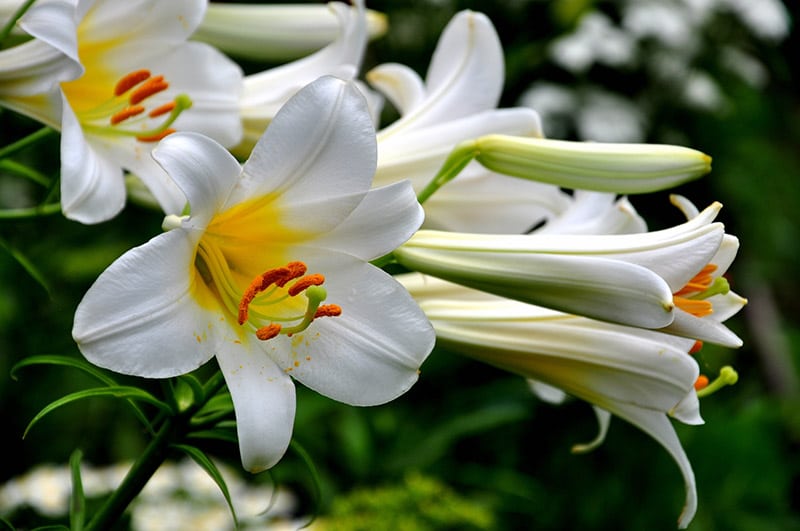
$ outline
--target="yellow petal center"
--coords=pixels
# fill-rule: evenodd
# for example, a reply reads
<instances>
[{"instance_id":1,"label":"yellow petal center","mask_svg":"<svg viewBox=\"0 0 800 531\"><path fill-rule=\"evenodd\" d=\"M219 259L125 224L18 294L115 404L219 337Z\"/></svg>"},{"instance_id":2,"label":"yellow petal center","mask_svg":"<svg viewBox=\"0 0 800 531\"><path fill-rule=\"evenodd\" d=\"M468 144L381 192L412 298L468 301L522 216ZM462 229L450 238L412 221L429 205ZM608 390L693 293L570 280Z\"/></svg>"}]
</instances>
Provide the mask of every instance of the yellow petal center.
<instances>
[{"instance_id":1,"label":"yellow petal center","mask_svg":"<svg viewBox=\"0 0 800 531\"><path fill-rule=\"evenodd\" d=\"M341 315L342 309L336 304L321 304L326 299L325 278L321 273L307 274L307 264L289 258L291 244L307 239L309 235L283 226L280 222L280 210L275 196L266 196L240 204L216 216L208 226L198 245L191 273L194 298L204 307L217 309L222 308L229 323L237 322L242 333L254 333L258 339L268 340L280 334L289 336L304 331L316 318Z\"/></svg>"},{"instance_id":2,"label":"yellow petal center","mask_svg":"<svg viewBox=\"0 0 800 531\"><path fill-rule=\"evenodd\" d=\"M137 69L121 75L115 65L113 50L122 44L122 38L99 41L88 40L83 29L91 15L91 11L78 28L78 54L85 71L81 78L60 84L67 100L85 131L95 134L122 137L132 137L141 142L156 142L175 131L171 126L182 112L191 107L192 103L188 95L180 94L167 101L157 95L169 89L169 83L162 74L153 76L148 69Z\"/></svg>"}]
</instances>

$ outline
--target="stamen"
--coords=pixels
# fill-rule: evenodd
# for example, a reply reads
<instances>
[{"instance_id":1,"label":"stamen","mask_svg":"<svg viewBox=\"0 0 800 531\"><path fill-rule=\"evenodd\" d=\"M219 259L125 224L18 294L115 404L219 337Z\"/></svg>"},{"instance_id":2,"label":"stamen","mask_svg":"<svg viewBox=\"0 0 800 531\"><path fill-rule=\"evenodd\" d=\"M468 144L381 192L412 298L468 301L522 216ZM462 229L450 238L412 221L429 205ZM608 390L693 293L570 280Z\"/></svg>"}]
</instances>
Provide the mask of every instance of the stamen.
<instances>
[{"instance_id":1,"label":"stamen","mask_svg":"<svg viewBox=\"0 0 800 531\"><path fill-rule=\"evenodd\" d=\"M115 125L126 120L131 117L136 116L144 112L145 108L140 105L133 106L127 107L111 116L110 121L111 125Z\"/></svg>"},{"instance_id":2,"label":"stamen","mask_svg":"<svg viewBox=\"0 0 800 531\"><path fill-rule=\"evenodd\" d=\"M703 346L703 342L699 340L696 340L692 347L690 349L688 353L691 355L695 354L701 350Z\"/></svg>"},{"instance_id":3,"label":"stamen","mask_svg":"<svg viewBox=\"0 0 800 531\"><path fill-rule=\"evenodd\" d=\"M738 380L738 374L731 366L725 366L720 369L719 376L712 382L708 384L708 385L697 391L697 394L700 398L708 396L713 393L726 386L735 384Z\"/></svg>"},{"instance_id":4,"label":"stamen","mask_svg":"<svg viewBox=\"0 0 800 531\"><path fill-rule=\"evenodd\" d=\"M270 286L274 284L282 288L287 282L304 274L306 270L306 266L301 262L292 262L286 266L269 270L265 272L254 280L244 293L239 303L238 322L242 326L248 319L248 309L250 304L257 295L265 290Z\"/></svg>"},{"instance_id":5,"label":"stamen","mask_svg":"<svg viewBox=\"0 0 800 531\"><path fill-rule=\"evenodd\" d=\"M142 142L157 142L177 131L173 128L167 128L160 132L152 135L142 136L137 136L136 139Z\"/></svg>"},{"instance_id":6,"label":"stamen","mask_svg":"<svg viewBox=\"0 0 800 531\"><path fill-rule=\"evenodd\" d=\"M324 283L325 277L320 274L311 274L303 277L297 280L287 291L290 296L295 296L311 286L318 286Z\"/></svg>"},{"instance_id":7,"label":"stamen","mask_svg":"<svg viewBox=\"0 0 800 531\"><path fill-rule=\"evenodd\" d=\"M145 69L134 71L122 77L117 83L114 90L114 96L120 96L126 93L132 88L150 77L151 73Z\"/></svg>"},{"instance_id":8,"label":"stamen","mask_svg":"<svg viewBox=\"0 0 800 531\"><path fill-rule=\"evenodd\" d=\"M713 314L713 307L711 302L703 300L687 299L689 298L675 296L673 298L674 304L684 311L693 315L696 317L704 317Z\"/></svg>"},{"instance_id":9,"label":"stamen","mask_svg":"<svg viewBox=\"0 0 800 531\"><path fill-rule=\"evenodd\" d=\"M269 293L264 296L265 301L258 306L258 311L254 311L253 324L267 322L274 320L283 321L284 325L273 323L257 328L256 335L260 340L267 340L282 334L289 336L304 331L318 317L334 317L342 315L342 308L335 304L321 305L327 296L327 291L322 285L326 278L320 274L305 275L307 268L303 262L289 262L286 266L271 269L256 277L241 296L238 307L238 323L242 325L250 320L249 307L256 297L269 289ZM271 317L263 313L270 304L278 304L290 297L295 297L302 292L307 300L307 305L302 314L289 317L282 315ZM284 287L292 280L296 281L282 293L275 293L275 289ZM286 323L294 323L288 327Z\"/></svg>"},{"instance_id":10,"label":"stamen","mask_svg":"<svg viewBox=\"0 0 800 531\"><path fill-rule=\"evenodd\" d=\"M163 91L170 87L168 83L164 81L164 77L160 75L148 79L143 83L130 95L129 99L130 105L135 105L155 94Z\"/></svg>"},{"instance_id":11,"label":"stamen","mask_svg":"<svg viewBox=\"0 0 800 531\"><path fill-rule=\"evenodd\" d=\"M328 316L333 317L340 316L342 312L341 307L335 304L329 304L325 305L321 305L315 312L314 318L324 317Z\"/></svg>"},{"instance_id":12,"label":"stamen","mask_svg":"<svg viewBox=\"0 0 800 531\"><path fill-rule=\"evenodd\" d=\"M694 384L695 391L699 391L705 388L709 385L709 380L707 376L703 375L699 375Z\"/></svg>"},{"instance_id":13,"label":"stamen","mask_svg":"<svg viewBox=\"0 0 800 531\"><path fill-rule=\"evenodd\" d=\"M175 101L171 101L165 104L164 104L149 112L148 115L151 119L168 113L172 111L176 107L177 103Z\"/></svg>"},{"instance_id":14,"label":"stamen","mask_svg":"<svg viewBox=\"0 0 800 531\"><path fill-rule=\"evenodd\" d=\"M698 273L682 288L673 295L680 296L696 292L702 292L709 288L713 280L713 273L717 270L717 266L714 264L708 264Z\"/></svg>"},{"instance_id":15,"label":"stamen","mask_svg":"<svg viewBox=\"0 0 800 531\"><path fill-rule=\"evenodd\" d=\"M256 335L259 340L265 341L273 338L280 334L282 328L280 324L272 323L271 324L260 328L256 331Z\"/></svg>"}]
</instances>

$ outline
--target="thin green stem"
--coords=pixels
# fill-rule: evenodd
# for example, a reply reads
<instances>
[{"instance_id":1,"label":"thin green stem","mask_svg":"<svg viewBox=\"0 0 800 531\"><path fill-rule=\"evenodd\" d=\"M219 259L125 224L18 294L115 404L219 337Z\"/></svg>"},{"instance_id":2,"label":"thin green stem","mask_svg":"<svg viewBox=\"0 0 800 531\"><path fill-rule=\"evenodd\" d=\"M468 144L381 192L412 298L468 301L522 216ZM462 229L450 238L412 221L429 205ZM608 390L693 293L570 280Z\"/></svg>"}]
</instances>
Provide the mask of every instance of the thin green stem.
<instances>
[{"instance_id":1,"label":"thin green stem","mask_svg":"<svg viewBox=\"0 0 800 531\"><path fill-rule=\"evenodd\" d=\"M475 145L475 141L465 141L455 147L445 161L443 165L435 176L417 196L419 203L422 204L440 188L457 176L477 155L477 149Z\"/></svg>"},{"instance_id":2,"label":"thin green stem","mask_svg":"<svg viewBox=\"0 0 800 531\"><path fill-rule=\"evenodd\" d=\"M9 219L24 219L40 217L46 215L53 215L61 212L61 207L60 203L50 203L33 207L13 209L0 210L0 220Z\"/></svg>"},{"instance_id":3,"label":"thin green stem","mask_svg":"<svg viewBox=\"0 0 800 531\"><path fill-rule=\"evenodd\" d=\"M50 136L56 133L56 131L50 127L46 126L17 141L0 148L0 159L4 159Z\"/></svg>"},{"instance_id":4,"label":"thin green stem","mask_svg":"<svg viewBox=\"0 0 800 531\"><path fill-rule=\"evenodd\" d=\"M3 43L8 37L18 21L32 5L36 0L26 0L17 10L0 30L0 43Z\"/></svg>"},{"instance_id":5,"label":"thin green stem","mask_svg":"<svg viewBox=\"0 0 800 531\"><path fill-rule=\"evenodd\" d=\"M216 371L203 386L204 394L199 400L184 412L164 418L161 427L134 463L120 485L111 495L89 523L85 526L84 531L102 531L110 528L118 521L130 504L139 494L152 476L164 462L175 444L180 444L190 430L189 423L191 417L211 399L225 384L224 377L220 371Z\"/></svg>"},{"instance_id":6,"label":"thin green stem","mask_svg":"<svg viewBox=\"0 0 800 531\"><path fill-rule=\"evenodd\" d=\"M157 433L133 465L120 485L85 527L83 531L98 531L110 529L113 524L118 521L130 504L138 495L152 476L165 460L170 450L170 446L178 434L178 430L172 418L167 418Z\"/></svg>"}]
</instances>

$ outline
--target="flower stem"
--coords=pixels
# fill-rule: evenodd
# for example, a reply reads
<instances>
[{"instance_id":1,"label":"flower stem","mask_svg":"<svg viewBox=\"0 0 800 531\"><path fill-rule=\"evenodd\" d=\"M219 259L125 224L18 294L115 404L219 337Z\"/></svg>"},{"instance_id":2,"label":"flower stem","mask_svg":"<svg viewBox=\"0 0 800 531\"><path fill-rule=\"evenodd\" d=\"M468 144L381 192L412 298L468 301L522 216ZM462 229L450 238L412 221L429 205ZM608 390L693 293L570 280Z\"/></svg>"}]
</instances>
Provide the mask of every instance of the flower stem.
<instances>
[{"instance_id":1,"label":"flower stem","mask_svg":"<svg viewBox=\"0 0 800 531\"><path fill-rule=\"evenodd\" d=\"M177 434L177 428L172 418L167 418L155 437L149 443L143 452L133 465L119 486L86 526L83 531L96 531L108 529L120 518L129 505L138 495L155 472L163 463L168 455L170 446Z\"/></svg>"},{"instance_id":2,"label":"flower stem","mask_svg":"<svg viewBox=\"0 0 800 531\"><path fill-rule=\"evenodd\" d=\"M157 433L134 463L122 482L82 531L102 531L110 528L118 521L130 504L140 493L149 480L167 458L173 445L181 442L189 429L189 422L193 415L225 385L224 377L220 371L216 371L203 386L204 397L183 413L166 417Z\"/></svg>"},{"instance_id":3,"label":"flower stem","mask_svg":"<svg viewBox=\"0 0 800 531\"><path fill-rule=\"evenodd\" d=\"M474 141L464 141L455 147L447 158L439 171L434 177L418 195L418 200L421 205L440 188L457 176L477 155L477 150Z\"/></svg>"}]
</instances>

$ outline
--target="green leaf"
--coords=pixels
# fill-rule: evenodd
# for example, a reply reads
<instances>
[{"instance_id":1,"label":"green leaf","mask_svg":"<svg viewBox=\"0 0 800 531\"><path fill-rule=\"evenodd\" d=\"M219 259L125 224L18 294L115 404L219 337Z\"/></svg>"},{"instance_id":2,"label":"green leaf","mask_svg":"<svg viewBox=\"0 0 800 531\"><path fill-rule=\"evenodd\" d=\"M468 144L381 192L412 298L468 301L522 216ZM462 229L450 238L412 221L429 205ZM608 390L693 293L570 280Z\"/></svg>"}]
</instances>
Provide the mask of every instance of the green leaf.
<instances>
[{"instance_id":1,"label":"green leaf","mask_svg":"<svg viewBox=\"0 0 800 531\"><path fill-rule=\"evenodd\" d=\"M85 497L82 483L80 466L83 453L79 450L75 450L70 457L70 464L72 483L73 487L70 503L70 527L71 531L82 531L85 522L86 506Z\"/></svg>"},{"instance_id":2,"label":"green leaf","mask_svg":"<svg viewBox=\"0 0 800 531\"><path fill-rule=\"evenodd\" d=\"M112 386L103 388L96 388L72 393L53 402L41 410L27 426L23 435L23 439L36 422L52 411L62 406L81 399L94 397L109 396L134 400L139 400L150 403L168 414L173 413L169 405L157 399L149 393L135 387L125 386Z\"/></svg>"},{"instance_id":3,"label":"green leaf","mask_svg":"<svg viewBox=\"0 0 800 531\"><path fill-rule=\"evenodd\" d=\"M49 297L51 294L51 289L45 277L31 261L19 251L13 248L6 242L2 239L0 239L0 246L8 252L17 262L44 290Z\"/></svg>"},{"instance_id":4,"label":"green leaf","mask_svg":"<svg viewBox=\"0 0 800 531\"><path fill-rule=\"evenodd\" d=\"M30 366L37 365L53 365L73 367L86 373L110 387L116 387L120 385L112 378L95 366L81 359L58 355L41 355L39 356L30 356L20 361L12 367L10 374L13 379L17 380L17 373L19 369ZM148 419L144 413L132 400L127 400L128 403L134 411L134 415L147 427L150 433L155 433Z\"/></svg>"},{"instance_id":5,"label":"green leaf","mask_svg":"<svg viewBox=\"0 0 800 531\"><path fill-rule=\"evenodd\" d=\"M2 518L0 518L0 531L15 531L15 527L9 522L6 520Z\"/></svg>"},{"instance_id":6,"label":"green leaf","mask_svg":"<svg viewBox=\"0 0 800 531\"><path fill-rule=\"evenodd\" d=\"M180 411L184 411L194 403L203 403L205 396L205 394L202 383L194 376L190 374L188 374L177 377L176 394L176 400L180 407ZM182 403L179 399L178 391L184 393L188 391L192 392L192 401L184 407L181 406ZM182 400L187 401L186 396Z\"/></svg>"},{"instance_id":7,"label":"green leaf","mask_svg":"<svg viewBox=\"0 0 800 531\"><path fill-rule=\"evenodd\" d=\"M238 521L227 485L218 468L205 453L196 447L183 444L174 444L173 447L182 451L194 460L199 466L205 470L218 486L223 494L229 507L234 523L234 527L238 528Z\"/></svg>"},{"instance_id":8,"label":"green leaf","mask_svg":"<svg viewBox=\"0 0 800 531\"><path fill-rule=\"evenodd\" d=\"M216 428L214 429L195 431L191 432L188 436L190 438L218 440L237 444L238 440L235 429L226 429Z\"/></svg>"},{"instance_id":9,"label":"green leaf","mask_svg":"<svg viewBox=\"0 0 800 531\"><path fill-rule=\"evenodd\" d=\"M308 468L314 489L313 494L316 504L315 510L308 522L297 529L303 529L311 525L316 519L318 515L319 504L321 497L321 480L317 469L309 453L298 443L293 438L290 442L290 448L301 458Z\"/></svg>"}]
</instances>

